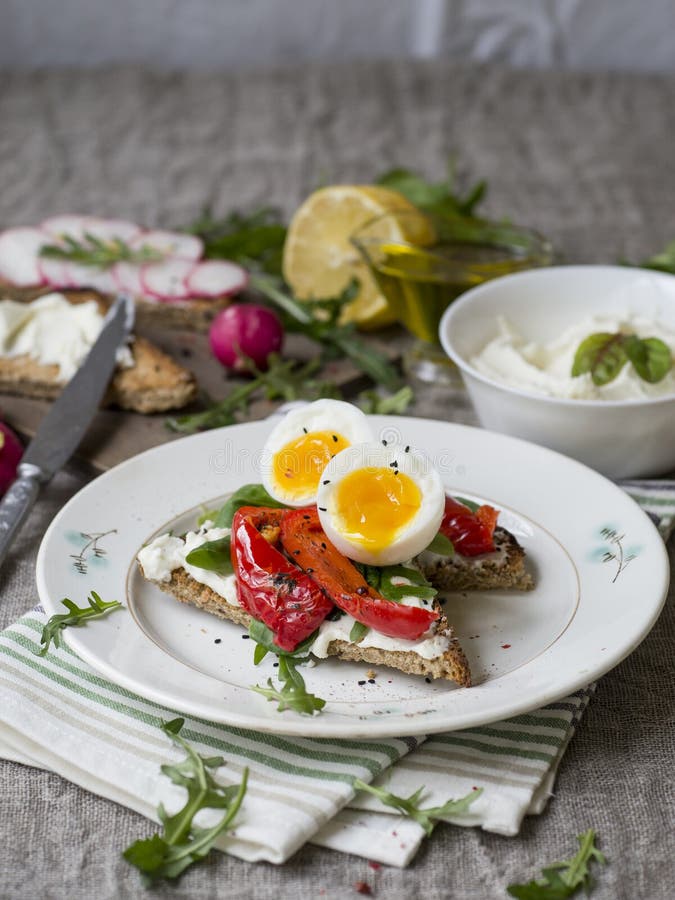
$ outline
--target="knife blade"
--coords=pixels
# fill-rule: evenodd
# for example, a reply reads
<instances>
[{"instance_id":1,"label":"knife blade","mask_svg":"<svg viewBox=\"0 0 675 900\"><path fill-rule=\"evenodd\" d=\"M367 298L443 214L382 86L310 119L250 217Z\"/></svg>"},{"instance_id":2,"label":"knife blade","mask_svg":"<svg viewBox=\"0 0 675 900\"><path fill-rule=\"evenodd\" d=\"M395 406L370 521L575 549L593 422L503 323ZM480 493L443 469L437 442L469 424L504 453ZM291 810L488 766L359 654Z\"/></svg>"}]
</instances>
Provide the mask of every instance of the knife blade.
<instances>
[{"instance_id":1,"label":"knife blade","mask_svg":"<svg viewBox=\"0 0 675 900\"><path fill-rule=\"evenodd\" d=\"M121 293L108 311L98 337L81 366L63 390L43 420L23 456L18 468L17 476L0 503L0 566L4 560L12 542L38 496L40 486L46 483L65 465L79 445L98 409L117 362L116 353L130 335L134 322L134 306L131 297Z\"/></svg>"}]
</instances>

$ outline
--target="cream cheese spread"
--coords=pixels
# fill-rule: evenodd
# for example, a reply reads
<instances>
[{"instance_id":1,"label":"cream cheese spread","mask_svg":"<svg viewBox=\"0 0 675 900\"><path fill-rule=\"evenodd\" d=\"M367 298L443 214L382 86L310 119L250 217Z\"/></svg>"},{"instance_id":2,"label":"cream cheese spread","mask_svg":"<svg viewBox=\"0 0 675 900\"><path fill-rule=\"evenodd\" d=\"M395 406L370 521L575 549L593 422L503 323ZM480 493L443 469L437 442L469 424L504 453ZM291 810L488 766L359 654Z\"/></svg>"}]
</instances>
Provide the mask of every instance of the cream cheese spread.
<instances>
[{"instance_id":1,"label":"cream cheese spread","mask_svg":"<svg viewBox=\"0 0 675 900\"><path fill-rule=\"evenodd\" d=\"M675 357L675 331L649 317L626 315L598 315L590 316L561 333L558 337L547 343L530 342L512 326L505 317L498 317L499 334L469 361L479 373L501 384L552 397L568 399L618 401L659 397L675 393L675 370L671 369L661 381L652 384L641 379L630 363L626 363L614 380L602 386L595 385L589 373L572 378L571 371L576 350L585 338L599 332L635 334L642 338L657 337L666 343Z\"/></svg>"},{"instance_id":2,"label":"cream cheese spread","mask_svg":"<svg viewBox=\"0 0 675 900\"><path fill-rule=\"evenodd\" d=\"M207 542L220 539L230 534L230 528L214 528L207 522L199 531L189 532L182 538L167 534L163 534L154 539L139 551L137 558L142 565L144 574L149 580L159 582L169 582L174 569L182 568L196 581L207 586L233 606L239 606L235 574L225 576L188 564L184 558L193 550Z\"/></svg>"},{"instance_id":3,"label":"cream cheese spread","mask_svg":"<svg viewBox=\"0 0 675 900\"><path fill-rule=\"evenodd\" d=\"M29 356L41 365L56 365L59 369L59 380L65 383L75 374L99 335L104 319L95 300L73 305L60 293L50 293L27 304L6 299L0 301L0 356L7 357ZM118 350L117 363L124 367L133 367L133 359L127 346Z\"/></svg>"}]
</instances>

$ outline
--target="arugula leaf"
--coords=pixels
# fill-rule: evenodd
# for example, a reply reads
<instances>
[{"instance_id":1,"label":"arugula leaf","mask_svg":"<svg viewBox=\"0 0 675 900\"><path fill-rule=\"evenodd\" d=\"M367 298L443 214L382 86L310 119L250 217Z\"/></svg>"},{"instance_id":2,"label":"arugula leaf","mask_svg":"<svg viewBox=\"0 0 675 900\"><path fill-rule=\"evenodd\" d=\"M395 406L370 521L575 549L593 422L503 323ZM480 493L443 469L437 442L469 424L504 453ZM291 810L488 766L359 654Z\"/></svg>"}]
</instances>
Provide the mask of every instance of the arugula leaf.
<instances>
[{"instance_id":1,"label":"arugula leaf","mask_svg":"<svg viewBox=\"0 0 675 900\"><path fill-rule=\"evenodd\" d=\"M268 273L280 275L282 254L287 228L282 224L279 211L268 206L248 214L234 212L221 219L216 219L208 208L185 230L200 237L204 243L204 254L206 258L231 260L247 265L255 263Z\"/></svg>"},{"instance_id":2,"label":"arugula leaf","mask_svg":"<svg viewBox=\"0 0 675 900\"><path fill-rule=\"evenodd\" d=\"M251 362L249 367L253 376L249 381L236 387L225 399L214 404L204 411L166 419L166 425L170 430L182 433L187 433L230 425L236 422L236 413L246 410L254 393L261 392L269 400L280 399L286 401L301 399L313 400L322 397L339 398L340 392L337 386L331 381L317 379L312 376L322 367L320 360L315 359L302 364L294 360L284 360L276 354L271 354L268 358L268 369L264 372L257 370Z\"/></svg>"},{"instance_id":3,"label":"arugula leaf","mask_svg":"<svg viewBox=\"0 0 675 900\"><path fill-rule=\"evenodd\" d=\"M507 893L519 900L563 900L574 895L580 888L584 888L588 894L593 886L590 868L592 861L604 866L607 861L605 857L595 846L595 831L590 829L577 837L579 844L579 851L574 857L566 861L553 863L542 869L542 878L523 884L512 884L507 887Z\"/></svg>"},{"instance_id":4,"label":"arugula leaf","mask_svg":"<svg viewBox=\"0 0 675 900\"><path fill-rule=\"evenodd\" d=\"M78 240L71 236L63 235L61 244L46 245L41 248L39 255L43 257L64 260L82 265L107 269L119 262L138 264L162 260L164 256L157 250L149 246L141 246L137 248L133 248L119 238L103 240L86 231L82 240Z\"/></svg>"},{"instance_id":5,"label":"arugula leaf","mask_svg":"<svg viewBox=\"0 0 675 900\"><path fill-rule=\"evenodd\" d=\"M439 531L427 548L426 551L449 557L454 556L454 546L451 540L445 535Z\"/></svg>"},{"instance_id":6,"label":"arugula leaf","mask_svg":"<svg viewBox=\"0 0 675 900\"><path fill-rule=\"evenodd\" d=\"M46 655L52 642L57 649L61 646L61 631L67 627L84 625L87 620L99 617L114 609L121 608L122 604L118 601L103 602L99 594L92 590L88 599L89 605L81 608L76 606L71 600L66 598L61 601L69 612L51 616L43 628L39 642L43 645L39 651L35 651L37 655L42 656Z\"/></svg>"},{"instance_id":7,"label":"arugula leaf","mask_svg":"<svg viewBox=\"0 0 675 900\"><path fill-rule=\"evenodd\" d=\"M238 509L245 506L279 508L286 509L286 505L274 499L267 491L262 484L252 483L244 485L235 491L215 515L214 520L214 527L231 527L234 515Z\"/></svg>"},{"instance_id":8,"label":"arugula leaf","mask_svg":"<svg viewBox=\"0 0 675 900\"><path fill-rule=\"evenodd\" d=\"M223 575L229 575L233 573L233 566L231 560L231 536L227 535L221 538L206 542L190 551L185 557L185 561L190 565Z\"/></svg>"},{"instance_id":9,"label":"arugula leaf","mask_svg":"<svg viewBox=\"0 0 675 900\"><path fill-rule=\"evenodd\" d=\"M408 384L395 393L388 396L383 396L375 390L367 390L360 393L358 399L358 403L363 411L368 414L403 414L414 400L414 393L412 388Z\"/></svg>"},{"instance_id":10,"label":"arugula leaf","mask_svg":"<svg viewBox=\"0 0 675 900\"><path fill-rule=\"evenodd\" d=\"M355 622L350 631L349 640L354 643L358 643L369 631L369 627L360 622L356 621Z\"/></svg>"},{"instance_id":11,"label":"arugula leaf","mask_svg":"<svg viewBox=\"0 0 675 900\"><path fill-rule=\"evenodd\" d=\"M626 354L640 377L649 383L656 383L662 380L672 368L673 362L670 348L660 339L653 337L641 339L634 335L626 336L625 345Z\"/></svg>"},{"instance_id":12,"label":"arugula leaf","mask_svg":"<svg viewBox=\"0 0 675 900\"><path fill-rule=\"evenodd\" d=\"M428 182L425 178L406 168L394 168L378 178L376 183L387 187L400 193L416 206L425 211L450 217L472 217L476 206L482 201L487 189L487 183L483 179L470 187L466 195L462 196L456 191L455 163L451 159L448 169L448 174L445 180L437 183Z\"/></svg>"},{"instance_id":13,"label":"arugula leaf","mask_svg":"<svg viewBox=\"0 0 675 900\"><path fill-rule=\"evenodd\" d=\"M464 797L456 800L451 799L441 806L422 809L419 804L425 789L423 786L409 796L404 798L393 794L385 790L366 783L356 778L353 783L354 789L367 792L378 798L385 805L396 809L422 826L428 837L432 833L435 826L440 821L451 822L457 817L466 813L471 805L482 793L484 789L475 789Z\"/></svg>"},{"instance_id":14,"label":"arugula leaf","mask_svg":"<svg viewBox=\"0 0 675 900\"><path fill-rule=\"evenodd\" d=\"M267 687L256 685L250 688L270 700L278 702L277 711L281 712L290 709L302 714L311 715L322 710L325 705L326 701L312 694L307 692L304 680L296 668L297 663L290 655L279 655L279 663L278 676L282 686L278 690L274 685L271 678L268 678Z\"/></svg>"},{"instance_id":15,"label":"arugula leaf","mask_svg":"<svg viewBox=\"0 0 675 900\"><path fill-rule=\"evenodd\" d=\"M374 347L357 336L353 325L338 325L338 319L342 308L354 298L359 283L352 281L337 298L316 299L310 304L299 301L288 290L284 290L280 281L254 273L251 277L251 287L260 293L282 311L287 329L301 333L322 344L331 354L348 356L358 367L376 383L395 392L401 387L399 373L387 357L377 351ZM314 311L325 314L321 319Z\"/></svg>"},{"instance_id":16,"label":"arugula leaf","mask_svg":"<svg viewBox=\"0 0 675 900\"><path fill-rule=\"evenodd\" d=\"M459 496L455 496L454 499L459 503L465 506L469 509L474 513L480 508L480 504L475 501Z\"/></svg>"},{"instance_id":17,"label":"arugula leaf","mask_svg":"<svg viewBox=\"0 0 675 900\"><path fill-rule=\"evenodd\" d=\"M640 263L632 264L624 260L620 262L624 265L645 268L668 273L675 274L675 240L667 244L663 250L641 261Z\"/></svg>"},{"instance_id":18,"label":"arugula leaf","mask_svg":"<svg viewBox=\"0 0 675 900\"><path fill-rule=\"evenodd\" d=\"M616 378L625 364L630 360L640 378L653 384L663 379L672 368L673 362L670 350L664 342L654 337L642 339L634 334L610 333L602 332L590 335L580 343L574 357L571 374L575 377L590 372L593 383L598 386L606 385Z\"/></svg>"},{"instance_id":19,"label":"arugula leaf","mask_svg":"<svg viewBox=\"0 0 675 900\"><path fill-rule=\"evenodd\" d=\"M161 765L161 772L174 783L187 789L187 799L184 807L172 815L168 815L162 804L157 809L164 832L134 842L122 854L125 859L141 871L145 885L150 885L162 879L175 879L187 868L207 856L218 837L230 827L241 806L247 788L248 768L244 769L241 785L223 786L216 782L210 770L223 766L226 761L220 756L203 758L179 735L185 720L178 718L162 724L162 729L172 740L186 751L187 757L176 765ZM225 810L223 818L211 828L202 828L193 824L194 817L205 808Z\"/></svg>"},{"instance_id":20,"label":"arugula leaf","mask_svg":"<svg viewBox=\"0 0 675 900\"><path fill-rule=\"evenodd\" d=\"M312 645L317 637L317 630L306 638L292 651L286 651L277 646L274 641L273 632L262 622L253 618L249 626L249 636L258 645L264 647L266 651L271 652L280 657L285 656L291 657L299 661L303 661L307 659ZM262 656L257 660L253 659L257 664L263 657Z\"/></svg>"}]
</instances>

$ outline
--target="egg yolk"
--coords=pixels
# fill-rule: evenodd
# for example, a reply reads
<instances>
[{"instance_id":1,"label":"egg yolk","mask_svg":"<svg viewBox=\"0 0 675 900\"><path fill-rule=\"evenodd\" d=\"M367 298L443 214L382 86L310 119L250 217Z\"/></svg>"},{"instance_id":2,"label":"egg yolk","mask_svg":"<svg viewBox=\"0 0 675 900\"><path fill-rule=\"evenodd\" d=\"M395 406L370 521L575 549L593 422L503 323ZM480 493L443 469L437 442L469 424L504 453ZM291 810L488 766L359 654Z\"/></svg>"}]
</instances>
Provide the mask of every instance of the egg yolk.
<instances>
[{"instance_id":1,"label":"egg yolk","mask_svg":"<svg viewBox=\"0 0 675 900\"><path fill-rule=\"evenodd\" d=\"M422 497L421 491L413 479L391 467L370 467L357 470L346 475L336 487L331 505L336 527L346 539L369 548L376 552L387 548L400 532L416 515L421 507Z\"/></svg>"},{"instance_id":2,"label":"egg yolk","mask_svg":"<svg viewBox=\"0 0 675 900\"><path fill-rule=\"evenodd\" d=\"M341 434L330 431L316 431L305 434L288 443L273 457L273 474L274 480L280 491L291 501L314 498L317 490L321 474L334 455L351 445Z\"/></svg>"}]
</instances>

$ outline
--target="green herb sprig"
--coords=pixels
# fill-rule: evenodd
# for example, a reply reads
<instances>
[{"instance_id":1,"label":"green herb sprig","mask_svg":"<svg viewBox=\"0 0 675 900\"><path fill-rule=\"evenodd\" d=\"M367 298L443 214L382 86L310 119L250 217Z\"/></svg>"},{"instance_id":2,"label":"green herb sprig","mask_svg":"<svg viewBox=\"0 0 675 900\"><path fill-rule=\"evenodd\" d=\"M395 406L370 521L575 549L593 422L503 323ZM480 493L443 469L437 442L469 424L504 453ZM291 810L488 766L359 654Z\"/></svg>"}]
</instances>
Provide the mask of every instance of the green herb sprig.
<instances>
[{"instance_id":1,"label":"green herb sprig","mask_svg":"<svg viewBox=\"0 0 675 900\"><path fill-rule=\"evenodd\" d=\"M581 342L575 354L571 372L573 378L590 372L593 383L598 386L606 385L616 378L626 363L630 362L641 379L649 383L656 383L664 379L674 364L669 347L657 337L641 338L634 334L599 332L589 336Z\"/></svg>"},{"instance_id":2,"label":"green herb sprig","mask_svg":"<svg viewBox=\"0 0 675 900\"><path fill-rule=\"evenodd\" d=\"M83 239L79 240L69 235L63 235L61 244L49 244L42 247L40 251L40 256L75 263L86 266L107 269L120 262L125 262L133 264L141 264L158 261L165 257L157 250L149 246L141 246L135 249L119 238L101 239L85 231Z\"/></svg>"},{"instance_id":3,"label":"green herb sprig","mask_svg":"<svg viewBox=\"0 0 675 900\"><path fill-rule=\"evenodd\" d=\"M68 627L84 625L88 620L102 616L115 609L121 608L122 604L118 601L104 602L96 591L91 591L88 601L89 605L81 608L67 598L61 601L69 612L51 616L43 628L40 640L42 646L39 651L35 651L38 656L46 656L52 642L57 649L61 646L62 637L61 632Z\"/></svg>"},{"instance_id":4,"label":"green herb sprig","mask_svg":"<svg viewBox=\"0 0 675 900\"><path fill-rule=\"evenodd\" d=\"M303 678L297 669L297 661L290 655L279 655L278 677L280 682L280 688L275 687L270 677L267 681L267 688L255 684L251 689L270 700L278 703L277 711L292 710L302 714L311 715L322 710L327 702L321 698L308 692Z\"/></svg>"},{"instance_id":5,"label":"green herb sprig","mask_svg":"<svg viewBox=\"0 0 675 900\"><path fill-rule=\"evenodd\" d=\"M621 264L625 265L654 270L671 274L675 274L675 241L671 241L662 250L634 265L626 260L621 260Z\"/></svg>"},{"instance_id":6,"label":"green herb sprig","mask_svg":"<svg viewBox=\"0 0 675 900\"><path fill-rule=\"evenodd\" d=\"M429 837L435 827L440 821L451 822L457 817L466 813L475 800L482 794L483 790L479 788L472 790L467 796L457 799L451 799L441 806L426 808L420 808L420 802L425 790L424 785L408 797L401 797L380 788L366 783L356 778L353 783L354 788L371 794L379 799L385 805L396 809L404 815L420 824Z\"/></svg>"},{"instance_id":7,"label":"green herb sprig","mask_svg":"<svg viewBox=\"0 0 675 900\"><path fill-rule=\"evenodd\" d=\"M405 385L396 392L385 397L376 390L368 390L360 392L357 402L361 409L368 414L380 414L385 415L394 414L403 415L414 400L414 391L409 385Z\"/></svg>"},{"instance_id":8,"label":"green herb sprig","mask_svg":"<svg viewBox=\"0 0 675 900\"><path fill-rule=\"evenodd\" d=\"M222 756L202 757L179 735L185 720L178 718L162 724L162 730L187 753L186 758L176 765L161 765L161 772L174 783L185 788L187 792L186 802L182 809L170 816L161 804L157 811L164 830L148 838L135 841L123 853L124 859L141 871L145 885L150 885L162 879L176 879L191 865L205 858L219 837L230 827L240 808L247 789L248 769L245 767L240 785L224 786L215 781L212 771L226 763ZM194 818L202 809L225 809L223 817L217 824L209 828L202 828L194 825Z\"/></svg>"},{"instance_id":9,"label":"green herb sprig","mask_svg":"<svg viewBox=\"0 0 675 900\"><path fill-rule=\"evenodd\" d=\"M509 895L520 900L563 900L572 896L582 888L589 894L593 886L593 881L590 869L592 863L595 862L600 865L606 865L607 859L595 846L596 833L592 828L577 837L579 844L579 852L572 858L565 861L555 862L542 869L542 878L522 884L510 884L507 889Z\"/></svg>"},{"instance_id":10,"label":"green herb sprig","mask_svg":"<svg viewBox=\"0 0 675 900\"><path fill-rule=\"evenodd\" d=\"M283 247L287 230L282 223L279 211L269 207L265 207L248 214L234 212L221 219L216 219L208 208L185 230L200 237L204 244L204 257L209 258L232 260L250 268L253 264L269 274L280 276Z\"/></svg>"},{"instance_id":11,"label":"green herb sprig","mask_svg":"<svg viewBox=\"0 0 675 900\"><path fill-rule=\"evenodd\" d=\"M355 563L356 567L360 570L367 583L386 599L399 603L406 597L413 596L425 601L431 601L438 593L419 570L401 565L396 565L381 567ZM404 578L410 583L406 584L395 584L393 579Z\"/></svg>"},{"instance_id":12,"label":"green herb sprig","mask_svg":"<svg viewBox=\"0 0 675 900\"><path fill-rule=\"evenodd\" d=\"M312 360L306 363L299 363L293 359L285 360L275 354L271 354L268 360L269 366L265 373L253 368L253 377L248 382L238 385L225 399L214 404L204 411L166 419L166 425L170 430L181 433L190 433L233 424L237 421L236 413L245 412L254 394L259 393L269 400L282 400L286 402L300 399L313 400L322 397L336 397L341 392L333 382L313 378L321 367L320 360Z\"/></svg>"},{"instance_id":13,"label":"green herb sprig","mask_svg":"<svg viewBox=\"0 0 675 900\"><path fill-rule=\"evenodd\" d=\"M458 192L455 161L451 159L448 165L448 174L442 182L430 182L422 176L406 168L398 167L383 174L376 180L376 184L382 185L400 193L421 210L449 220L457 220L458 226L462 219L470 219L476 221L475 210L484 197L487 190L487 183L484 179L473 184L463 196Z\"/></svg>"}]
</instances>

